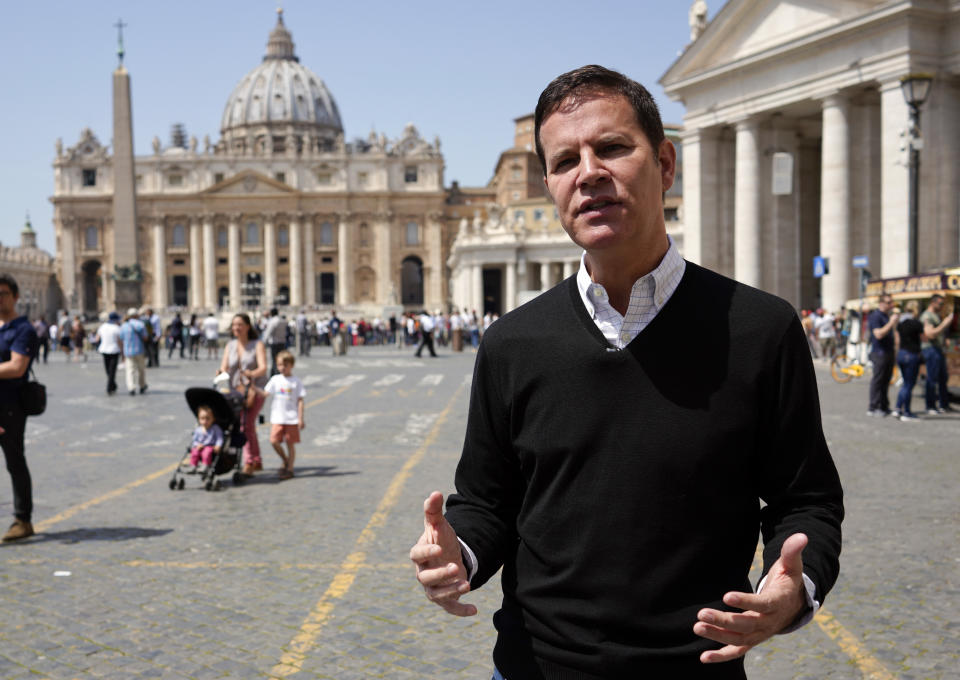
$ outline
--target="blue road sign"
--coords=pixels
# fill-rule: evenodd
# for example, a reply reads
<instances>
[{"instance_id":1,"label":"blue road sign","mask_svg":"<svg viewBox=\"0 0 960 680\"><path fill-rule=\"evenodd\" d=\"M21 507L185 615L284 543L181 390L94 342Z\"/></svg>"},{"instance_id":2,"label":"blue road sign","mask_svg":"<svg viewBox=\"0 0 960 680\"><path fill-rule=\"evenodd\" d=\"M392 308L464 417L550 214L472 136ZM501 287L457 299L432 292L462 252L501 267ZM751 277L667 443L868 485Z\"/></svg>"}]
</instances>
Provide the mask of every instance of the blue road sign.
<instances>
[{"instance_id":1,"label":"blue road sign","mask_svg":"<svg viewBox=\"0 0 960 680\"><path fill-rule=\"evenodd\" d=\"M813 276L816 278L820 278L829 273L829 259L819 255L813 257Z\"/></svg>"},{"instance_id":2,"label":"blue road sign","mask_svg":"<svg viewBox=\"0 0 960 680\"><path fill-rule=\"evenodd\" d=\"M869 259L867 255L859 255L853 257L852 262L853 267L858 268L865 268L869 266Z\"/></svg>"}]
</instances>

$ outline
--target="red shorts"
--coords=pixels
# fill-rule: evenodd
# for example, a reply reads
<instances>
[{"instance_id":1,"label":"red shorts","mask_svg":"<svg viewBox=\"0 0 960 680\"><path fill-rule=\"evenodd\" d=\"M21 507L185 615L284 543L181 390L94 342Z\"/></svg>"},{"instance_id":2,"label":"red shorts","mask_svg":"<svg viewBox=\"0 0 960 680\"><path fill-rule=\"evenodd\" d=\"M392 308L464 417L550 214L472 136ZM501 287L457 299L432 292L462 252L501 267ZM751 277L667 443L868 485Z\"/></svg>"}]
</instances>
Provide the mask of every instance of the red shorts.
<instances>
[{"instance_id":1,"label":"red shorts","mask_svg":"<svg viewBox=\"0 0 960 680\"><path fill-rule=\"evenodd\" d=\"M295 444L300 442L299 430L299 426L295 424L271 424L270 441L273 444L282 443L285 441L288 443Z\"/></svg>"}]
</instances>

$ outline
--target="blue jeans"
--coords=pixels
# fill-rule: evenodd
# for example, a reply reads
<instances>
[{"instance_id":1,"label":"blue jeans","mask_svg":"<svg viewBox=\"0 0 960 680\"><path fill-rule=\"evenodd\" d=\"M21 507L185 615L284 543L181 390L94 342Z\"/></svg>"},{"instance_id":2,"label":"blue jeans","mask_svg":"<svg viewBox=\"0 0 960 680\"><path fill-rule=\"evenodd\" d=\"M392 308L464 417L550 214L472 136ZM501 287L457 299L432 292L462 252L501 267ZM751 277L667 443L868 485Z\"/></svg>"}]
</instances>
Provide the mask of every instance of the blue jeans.
<instances>
[{"instance_id":1,"label":"blue jeans","mask_svg":"<svg viewBox=\"0 0 960 680\"><path fill-rule=\"evenodd\" d=\"M926 367L925 403L927 409L936 409L938 393L940 408L946 408L949 404L949 395L947 389L947 370L944 356L942 350L938 347L931 346L921 349Z\"/></svg>"},{"instance_id":2,"label":"blue jeans","mask_svg":"<svg viewBox=\"0 0 960 680\"><path fill-rule=\"evenodd\" d=\"M904 349L900 349L897 356L897 362L903 379L903 383L899 391L896 403L896 408L904 414L911 414L911 402L912 392L916 383L919 371L920 360L921 358L919 354Z\"/></svg>"}]
</instances>

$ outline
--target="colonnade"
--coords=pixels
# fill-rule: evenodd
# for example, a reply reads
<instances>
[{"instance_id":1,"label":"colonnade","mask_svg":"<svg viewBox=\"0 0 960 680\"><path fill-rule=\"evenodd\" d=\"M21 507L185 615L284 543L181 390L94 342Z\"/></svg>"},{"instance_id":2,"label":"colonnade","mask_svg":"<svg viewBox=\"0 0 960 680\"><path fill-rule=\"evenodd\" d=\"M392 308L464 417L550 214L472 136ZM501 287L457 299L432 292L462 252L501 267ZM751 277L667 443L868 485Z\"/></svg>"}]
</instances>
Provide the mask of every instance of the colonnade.
<instances>
[{"instance_id":1,"label":"colonnade","mask_svg":"<svg viewBox=\"0 0 960 680\"><path fill-rule=\"evenodd\" d=\"M907 171L898 146L899 132L909 118L897 80L869 92L832 91L816 102L820 109L819 122L798 110L794 119L789 109L760 113L723 123L698 126L695 119L681 135L684 161L684 256L746 283L781 295L797 305L813 303L801 280L812 278L812 254L829 258L829 273L822 278L819 305L836 310L858 293L858 279L851 259L856 255L868 255L874 276L905 274L907 249L906 208ZM793 155L791 199L784 201L772 191L773 154L785 151ZM802 155L803 139L819 141L819 166L811 167L811 157Z\"/></svg>"},{"instance_id":2,"label":"colonnade","mask_svg":"<svg viewBox=\"0 0 960 680\"><path fill-rule=\"evenodd\" d=\"M291 307L317 305L317 252L335 258L336 289L335 305L346 306L359 302L390 304L399 282L399 257L414 253L423 261L424 304L441 305L443 300L442 214L433 212L416 220L422 231L420 242L399 252L394 236L394 222L405 222L389 212L366 215L350 213L322 214L264 212L255 215L234 212L221 214L203 214L189 218L189 289L189 306L196 308L216 309L224 265L230 307L240 307L243 294L243 273L253 268L243 259L262 256L254 270L261 274L262 296L267 302L276 299L283 282L288 288ZM151 227L151 263L153 286L150 292L154 306L162 309L170 304L169 291L168 258L172 257L167 239L168 225L174 218L160 218ZM358 300L355 288L355 272L360 266L372 268L376 273L375 299ZM248 220L258 225L262 238L254 245L244 241L243 224ZM226 229L226 265L219 264L217 232ZM316 232L326 222L335 232L331 242L319 243ZM372 227L372 243L358 243L357 231L362 223ZM287 258L288 280L281 282L278 269L283 255ZM281 223L287 230L287 245L279 246L278 233Z\"/></svg>"},{"instance_id":3,"label":"colonnade","mask_svg":"<svg viewBox=\"0 0 960 680\"><path fill-rule=\"evenodd\" d=\"M576 272L579 266L578 248L570 243L571 256L560 259L535 258L514 254L508 257L497 257L480 249L474 250L475 260L460 264L453 273L453 301L456 306L463 307L482 313L485 307L485 295L490 292L484 290L484 270L498 270L502 278L502 314L522 304L521 294L548 290Z\"/></svg>"}]
</instances>

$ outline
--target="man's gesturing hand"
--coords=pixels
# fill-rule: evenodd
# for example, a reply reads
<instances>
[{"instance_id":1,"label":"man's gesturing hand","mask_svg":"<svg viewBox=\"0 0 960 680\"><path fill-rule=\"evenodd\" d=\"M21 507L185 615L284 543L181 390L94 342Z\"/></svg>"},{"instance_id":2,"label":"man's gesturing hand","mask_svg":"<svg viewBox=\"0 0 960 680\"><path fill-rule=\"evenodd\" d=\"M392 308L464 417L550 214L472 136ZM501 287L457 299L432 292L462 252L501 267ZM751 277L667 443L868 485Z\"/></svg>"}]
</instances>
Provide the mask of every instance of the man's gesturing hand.
<instances>
[{"instance_id":1,"label":"man's gesturing hand","mask_svg":"<svg viewBox=\"0 0 960 680\"><path fill-rule=\"evenodd\" d=\"M725 612L713 609L703 609L698 614L698 621L692 628L697 635L725 644L721 649L704 652L699 659L704 663L724 662L741 657L752 648L780 632L792 624L807 607L802 571L801 553L808 543L805 534L793 534L782 545L780 558L774 563L767 575L762 592L758 594L729 592L724 595L723 603L741 609L741 613Z\"/></svg>"},{"instance_id":2,"label":"man's gesturing hand","mask_svg":"<svg viewBox=\"0 0 960 680\"><path fill-rule=\"evenodd\" d=\"M455 532L442 514L443 500L442 494L435 491L424 501L424 531L420 538L410 551L410 557L416 566L418 580L424 588L427 598L445 609L449 613L459 616L472 616L478 612L474 605L459 602L459 596L471 591L461 554L461 548Z\"/></svg>"}]
</instances>

